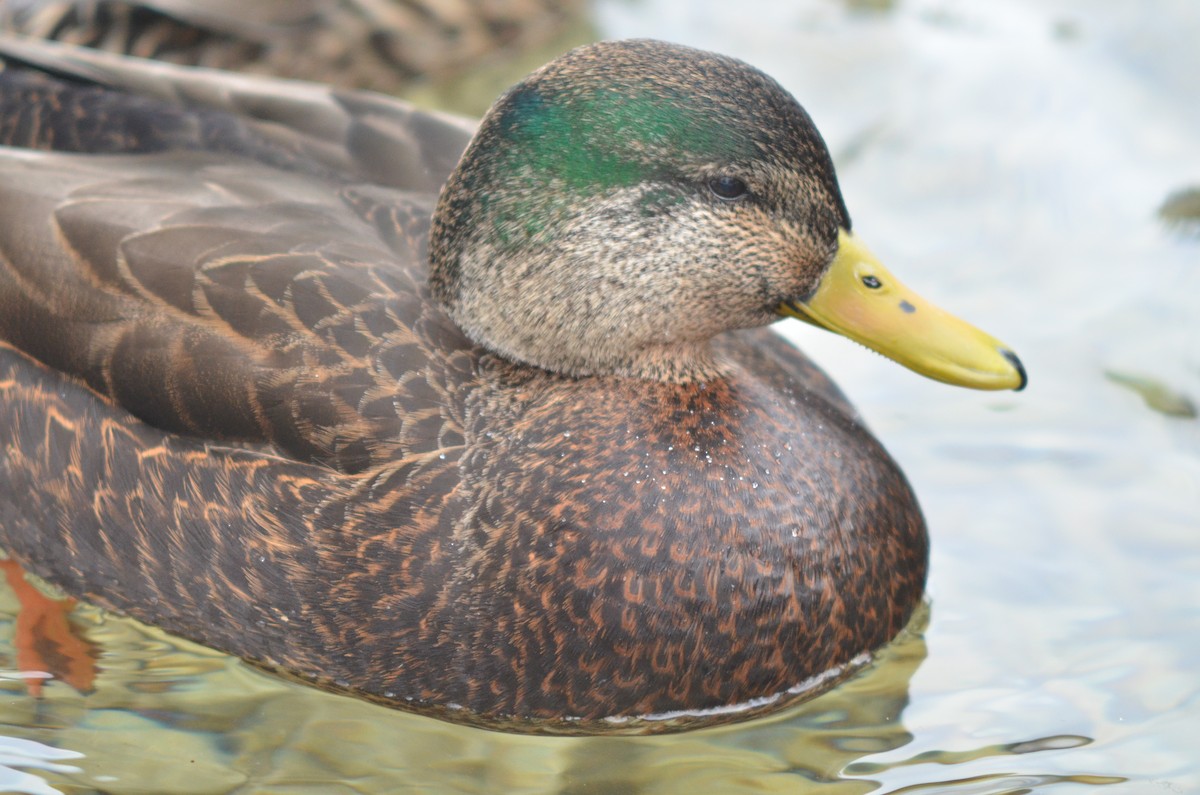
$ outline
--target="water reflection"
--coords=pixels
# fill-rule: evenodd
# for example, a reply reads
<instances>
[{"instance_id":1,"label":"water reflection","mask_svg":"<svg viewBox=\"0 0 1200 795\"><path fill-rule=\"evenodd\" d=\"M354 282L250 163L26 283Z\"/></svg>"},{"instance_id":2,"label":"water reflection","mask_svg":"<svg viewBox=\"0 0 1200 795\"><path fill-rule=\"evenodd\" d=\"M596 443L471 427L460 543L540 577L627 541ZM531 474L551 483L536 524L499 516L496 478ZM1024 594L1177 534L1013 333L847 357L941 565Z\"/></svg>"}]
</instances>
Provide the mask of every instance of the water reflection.
<instances>
[{"instance_id":1,"label":"water reflection","mask_svg":"<svg viewBox=\"0 0 1200 795\"><path fill-rule=\"evenodd\" d=\"M77 752L52 747L33 741L0 735L0 791L25 795L61 795L60 791L50 786L41 776L29 771L33 770L68 774L81 772L79 768L71 764L64 764L64 760L79 760L83 755Z\"/></svg>"}]
</instances>

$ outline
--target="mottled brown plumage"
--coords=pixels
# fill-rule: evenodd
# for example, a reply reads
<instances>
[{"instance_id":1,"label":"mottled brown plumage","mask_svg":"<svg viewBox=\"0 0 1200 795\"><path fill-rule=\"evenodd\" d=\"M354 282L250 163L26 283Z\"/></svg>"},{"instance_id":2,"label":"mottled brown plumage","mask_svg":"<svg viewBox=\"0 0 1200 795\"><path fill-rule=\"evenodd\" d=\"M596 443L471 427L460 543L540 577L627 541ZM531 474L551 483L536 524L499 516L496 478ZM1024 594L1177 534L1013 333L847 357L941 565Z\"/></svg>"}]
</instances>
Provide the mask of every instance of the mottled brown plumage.
<instances>
[{"instance_id":1,"label":"mottled brown plumage","mask_svg":"<svg viewBox=\"0 0 1200 795\"><path fill-rule=\"evenodd\" d=\"M666 325L669 333L650 355L593 357L593 375L578 377L508 360L471 341L430 295L426 242L437 191L468 138L461 124L384 100L259 79L216 75L21 42L1 43L0 102L0 152L0 457L0 547L71 594L310 681L437 717L520 731L663 730L764 712L821 688L899 632L923 593L927 553L924 523L906 480L825 375L766 329L734 330L705 342L712 330L761 324L779 289L801 295L829 262L837 226L848 223L822 143L801 110L773 83L739 62L651 42L586 48L510 95L483 127L491 131L534 85L543 101L581 81L632 96L649 84L660 99L688 81L702 95L735 81L751 117L795 127L758 133L736 162L762 200L727 206L703 182L720 163L681 166L650 178L656 191L637 218L618 208L649 194L643 177L591 191L582 180L567 187L525 167L512 177L490 167L486 132L443 197L443 235L438 239L442 300L462 315L453 279L480 280L547 242L540 232L493 247L511 261L469 255L447 266L455 246L479 246L480 194L504 207L530 190L556 190L571 219L616 207L595 232L606 239L622 228L645 241L647 289L668 299L699 300L718 268L743 270L723 282L724 300L740 301L738 284L760 285L722 320ZM564 268L557 298L534 272L517 312L560 299L572 306L578 273ZM604 251L574 225L574 250ZM653 239L666 225L681 232L669 246ZM734 242L722 259L708 256L712 241ZM608 282L613 295L636 301L627 284ZM681 284L663 286L673 254ZM776 201L772 185L806 189ZM644 161L677 163L670 152L653 152ZM566 361L588 344L563 344ZM631 77L622 62L652 66ZM629 335L646 330L632 311ZM540 269L558 260L529 255Z\"/></svg>"},{"instance_id":2,"label":"mottled brown plumage","mask_svg":"<svg viewBox=\"0 0 1200 795\"><path fill-rule=\"evenodd\" d=\"M188 65L314 80L349 88L365 88L394 94L419 79L446 79L482 62L495 62L552 40L583 15L582 0L263 0L0 0L0 30L120 53Z\"/></svg>"}]
</instances>

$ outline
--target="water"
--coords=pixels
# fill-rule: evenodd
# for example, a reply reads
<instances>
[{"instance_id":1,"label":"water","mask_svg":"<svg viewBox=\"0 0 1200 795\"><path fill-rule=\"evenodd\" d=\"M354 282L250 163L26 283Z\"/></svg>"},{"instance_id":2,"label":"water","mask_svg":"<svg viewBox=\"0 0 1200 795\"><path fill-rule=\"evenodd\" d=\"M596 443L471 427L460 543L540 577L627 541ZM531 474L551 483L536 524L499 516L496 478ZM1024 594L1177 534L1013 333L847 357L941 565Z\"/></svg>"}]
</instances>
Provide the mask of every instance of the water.
<instances>
[{"instance_id":1,"label":"water","mask_svg":"<svg viewBox=\"0 0 1200 795\"><path fill-rule=\"evenodd\" d=\"M1057 0L866 2L604 0L596 11L602 35L662 37L743 57L774 75L806 104L832 146L856 230L898 277L1014 346L1029 368L1031 387L1022 394L978 394L927 382L847 342L789 322L782 330L825 364L903 465L922 500L933 539L929 610L872 668L824 696L768 720L669 737L548 739L511 736L451 726L285 683L225 657L84 607L73 615L99 650L101 671L89 696L52 681L39 702L12 671L0 672L0 734L41 744L0 748L0 787L12 792L281 793L395 792L532 793L1016 793L1020 792L1189 793L1200 787L1200 421L1163 412L1200 399L1200 232L1162 223L1156 211L1172 192L1200 184L1200 5L1191 0L1130 3ZM11 594L0 588L0 667L15 669Z\"/></svg>"}]
</instances>

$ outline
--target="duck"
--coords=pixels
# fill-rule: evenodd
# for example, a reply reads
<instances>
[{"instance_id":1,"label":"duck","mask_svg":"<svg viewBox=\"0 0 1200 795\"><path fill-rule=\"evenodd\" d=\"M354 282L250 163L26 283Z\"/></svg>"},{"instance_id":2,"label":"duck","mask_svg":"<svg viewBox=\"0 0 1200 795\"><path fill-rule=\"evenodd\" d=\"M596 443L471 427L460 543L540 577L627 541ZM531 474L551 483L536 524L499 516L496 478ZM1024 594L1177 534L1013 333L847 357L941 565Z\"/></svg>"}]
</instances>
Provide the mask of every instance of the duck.
<instances>
[{"instance_id":1,"label":"duck","mask_svg":"<svg viewBox=\"0 0 1200 795\"><path fill-rule=\"evenodd\" d=\"M67 594L313 685L440 719L511 732L578 734L670 732L763 715L819 693L857 670L902 630L924 596L929 546L926 524L907 478L829 377L769 325L788 316L842 334L930 378L976 389L1023 389L1028 377L1009 346L923 300L889 273L853 230L826 144L803 107L770 76L730 57L654 40L603 41L566 52L506 92L477 125L374 94L134 60L50 43L0 39L0 427L0 547L26 569Z\"/></svg>"},{"instance_id":2,"label":"duck","mask_svg":"<svg viewBox=\"0 0 1200 795\"><path fill-rule=\"evenodd\" d=\"M440 84L484 63L496 67L571 34L584 16L583 0L510 0L506 2L417 0L375 2L327 0L279 2L264 0L22 0L0 4L0 31L183 64L335 83L342 88L361 88L392 93L405 92L420 84Z\"/></svg>"}]
</instances>

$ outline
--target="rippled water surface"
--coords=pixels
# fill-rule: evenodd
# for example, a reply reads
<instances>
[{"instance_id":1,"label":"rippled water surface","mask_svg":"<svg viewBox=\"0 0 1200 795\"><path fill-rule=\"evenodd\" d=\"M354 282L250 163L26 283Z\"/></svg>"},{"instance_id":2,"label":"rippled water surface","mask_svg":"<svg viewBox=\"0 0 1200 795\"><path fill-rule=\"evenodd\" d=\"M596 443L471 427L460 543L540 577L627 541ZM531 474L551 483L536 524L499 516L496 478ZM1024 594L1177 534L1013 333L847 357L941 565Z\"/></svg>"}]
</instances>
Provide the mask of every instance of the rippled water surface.
<instances>
[{"instance_id":1,"label":"rippled water surface","mask_svg":"<svg viewBox=\"0 0 1200 795\"><path fill-rule=\"evenodd\" d=\"M1200 184L1200 4L1187 0L1136 3L1057 0L858 2L604 0L596 13L605 37L655 36L737 55L773 74L808 107L832 147L856 229L900 278L1013 345L1029 367L1031 387L1022 394L978 394L927 382L841 339L796 326L781 328L830 370L905 468L923 502L934 542L929 607L873 667L824 696L769 720L670 737L538 739L454 727L282 682L214 653L83 607L72 616L97 649L100 673L87 697L59 681L46 682L41 700L28 696L13 646L15 598L0 589L0 735L0 791L37 793L412 792L517 793L839 793L1200 792L1200 422L1200 222L1186 211L1157 212L1170 195Z\"/></svg>"}]
</instances>

